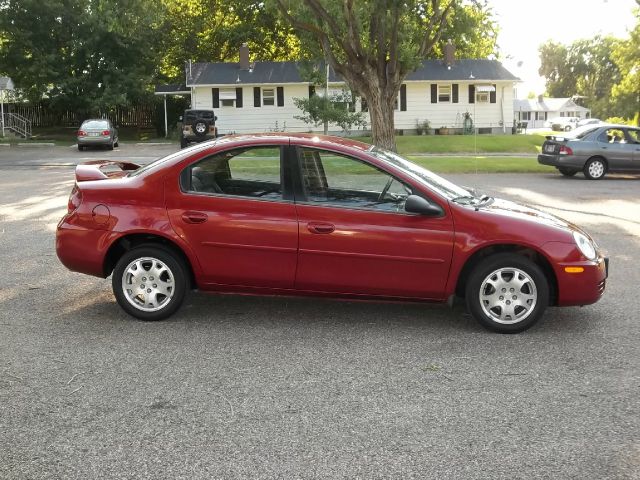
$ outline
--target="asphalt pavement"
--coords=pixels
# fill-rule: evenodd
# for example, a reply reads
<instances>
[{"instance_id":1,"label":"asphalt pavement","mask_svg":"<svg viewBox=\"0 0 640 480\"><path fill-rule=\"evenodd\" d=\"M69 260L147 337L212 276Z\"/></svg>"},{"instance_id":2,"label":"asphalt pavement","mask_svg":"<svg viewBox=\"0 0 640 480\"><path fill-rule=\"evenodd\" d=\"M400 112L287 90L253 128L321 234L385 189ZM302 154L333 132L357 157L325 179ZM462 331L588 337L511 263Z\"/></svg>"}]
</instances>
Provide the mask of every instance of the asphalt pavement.
<instances>
[{"instance_id":1,"label":"asphalt pavement","mask_svg":"<svg viewBox=\"0 0 640 480\"><path fill-rule=\"evenodd\" d=\"M600 303L580 308L550 308L538 325L523 334L507 336L486 332L460 307L391 303L379 304L327 300L191 294L178 314L164 322L144 323L127 316L115 303L109 281L67 271L55 257L55 225L65 210L73 179L73 165L86 159L115 158L145 162L178 149L174 146L124 146L114 151L79 152L67 147L0 150L0 479L172 478L293 478L612 479L640 479L640 312L640 268L640 177L612 176L596 182L550 174L446 175L451 180L496 195L530 203L584 226L608 252L611 260L607 291Z\"/></svg>"}]
</instances>

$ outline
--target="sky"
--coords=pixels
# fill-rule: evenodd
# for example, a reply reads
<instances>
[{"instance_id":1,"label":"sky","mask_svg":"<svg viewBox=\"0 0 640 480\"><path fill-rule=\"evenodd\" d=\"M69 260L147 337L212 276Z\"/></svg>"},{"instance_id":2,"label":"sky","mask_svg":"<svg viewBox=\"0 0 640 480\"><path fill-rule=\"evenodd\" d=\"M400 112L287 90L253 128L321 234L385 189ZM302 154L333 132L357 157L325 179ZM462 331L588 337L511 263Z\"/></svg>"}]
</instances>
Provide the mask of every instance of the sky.
<instances>
[{"instance_id":1,"label":"sky","mask_svg":"<svg viewBox=\"0 0 640 480\"><path fill-rule=\"evenodd\" d=\"M578 39L589 38L597 34L606 35L610 34L619 37L626 37L635 24L635 18L632 13L637 4L634 0L488 0L500 29L498 39L501 55L500 60L507 69L524 82L517 85L517 94L519 98L526 98L530 91L540 94L544 92L544 79L537 74L540 64L538 49L539 45L549 40L565 44L569 44Z\"/></svg>"}]
</instances>

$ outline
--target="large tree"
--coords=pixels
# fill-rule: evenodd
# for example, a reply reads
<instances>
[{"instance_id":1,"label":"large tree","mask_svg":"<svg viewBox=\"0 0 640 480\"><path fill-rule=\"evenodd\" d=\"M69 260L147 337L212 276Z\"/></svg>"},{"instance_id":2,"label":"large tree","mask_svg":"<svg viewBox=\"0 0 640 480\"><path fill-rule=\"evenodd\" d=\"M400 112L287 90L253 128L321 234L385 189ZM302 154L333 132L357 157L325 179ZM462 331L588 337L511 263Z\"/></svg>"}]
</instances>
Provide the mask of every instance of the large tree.
<instances>
[{"instance_id":1,"label":"large tree","mask_svg":"<svg viewBox=\"0 0 640 480\"><path fill-rule=\"evenodd\" d=\"M3 39L0 48L0 68L13 79L24 97L36 101L46 98L53 106L63 110L69 109L89 114L136 102L145 95L156 68L156 46L153 40L157 30L160 14L156 2L152 0L0 0L0 35Z\"/></svg>"},{"instance_id":2,"label":"large tree","mask_svg":"<svg viewBox=\"0 0 640 480\"><path fill-rule=\"evenodd\" d=\"M612 53L612 57L617 64L620 70L620 77L618 82L613 87L611 92L617 115L628 118L635 118L636 124L640 126L640 0L636 0L639 6L634 12L636 19L636 24L633 30L629 33L629 38L617 44Z\"/></svg>"},{"instance_id":3,"label":"large tree","mask_svg":"<svg viewBox=\"0 0 640 480\"><path fill-rule=\"evenodd\" d=\"M283 22L274 10L266 7L263 1L249 0L162 0L166 14L163 21L161 38L162 54L160 61L160 77L172 81L184 81L184 64L188 59L200 62L217 62L237 60L240 44L248 43L252 57L261 60L287 60L296 59L299 54L298 42L289 25Z\"/></svg>"},{"instance_id":4,"label":"large tree","mask_svg":"<svg viewBox=\"0 0 640 480\"><path fill-rule=\"evenodd\" d=\"M620 41L613 37L604 37L596 36L591 38L578 40L567 46L550 41L540 46L539 50L541 62L539 73L546 78L546 88L548 96L557 97L571 97L575 95L584 97L583 101L586 106L590 107L594 115L605 118L614 114L616 109L611 94L611 89L620 79L620 70L613 57L613 53Z\"/></svg>"},{"instance_id":5,"label":"large tree","mask_svg":"<svg viewBox=\"0 0 640 480\"><path fill-rule=\"evenodd\" d=\"M346 82L350 89L366 100L369 110L374 144L395 150L394 125L394 104L401 86L407 75L418 67L422 60L439 54L442 38L453 38L463 55L468 52L475 57L486 57L495 50L495 29L485 2L457 0L402 1L397 0L276 0L282 14L299 33L303 49L325 59Z\"/></svg>"}]
</instances>

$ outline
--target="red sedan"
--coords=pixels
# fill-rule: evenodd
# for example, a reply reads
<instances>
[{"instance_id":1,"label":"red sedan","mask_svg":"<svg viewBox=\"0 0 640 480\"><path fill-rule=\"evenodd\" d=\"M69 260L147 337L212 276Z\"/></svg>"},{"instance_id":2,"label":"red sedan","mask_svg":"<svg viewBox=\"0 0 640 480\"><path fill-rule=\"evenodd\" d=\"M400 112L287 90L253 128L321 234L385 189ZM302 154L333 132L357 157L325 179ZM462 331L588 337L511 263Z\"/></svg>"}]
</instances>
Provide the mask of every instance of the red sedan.
<instances>
[{"instance_id":1,"label":"red sedan","mask_svg":"<svg viewBox=\"0 0 640 480\"><path fill-rule=\"evenodd\" d=\"M592 304L604 294L608 263L593 240L581 229L558 218L526 206L486 196L478 196L389 151L345 139L307 135L263 134L229 137L204 143L168 156L143 167L124 162L100 161L79 165L67 212L58 225L56 246L59 259L70 270L105 278L111 275L114 294L122 309L142 320L160 320L176 312L189 289L246 294L310 295L382 300L446 302L463 296L471 313L484 326L497 332L514 333L527 329L539 319L548 305L566 306Z\"/></svg>"}]
</instances>

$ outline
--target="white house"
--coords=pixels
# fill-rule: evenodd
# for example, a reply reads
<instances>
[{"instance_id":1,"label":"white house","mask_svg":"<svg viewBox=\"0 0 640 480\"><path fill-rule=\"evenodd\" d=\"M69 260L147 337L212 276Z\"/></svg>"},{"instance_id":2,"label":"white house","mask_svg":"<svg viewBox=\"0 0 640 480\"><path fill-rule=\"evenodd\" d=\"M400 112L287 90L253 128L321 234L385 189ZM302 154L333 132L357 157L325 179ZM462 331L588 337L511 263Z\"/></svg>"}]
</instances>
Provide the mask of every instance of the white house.
<instances>
[{"instance_id":1,"label":"white house","mask_svg":"<svg viewBox=\"0 0 640 480\"><path fill-rule=\"evenodd\" d=\"M187 63L186 68L186 83L182 90L191 92L191 108L213 108L218 118L216 123L221 134L261 132L279 130L294 132L321 132L323 128L307 124L294 117L302 114L292 99L315 94L316 87L301 78L297 62L249 62L247 48L242 46L239 63ZM417 123L428 120L432 129L444 127L462 129L466 115L471 118L479 133L510 133L514 118L514 83L519 80L495 60L467 60L452 60L449 64L441 60L424 60L420 68L408 75L399 92L395 116L395 129L403 131L415 131ZM328 87L341 90L346 84L330 70ZM355 108L360 111L367 106L361 102L356 102ZM339 133L340 127L330 125L331 133ZM157 94L171 94L159 87Z\"/></svg>"},{"instance_id":2,"label":"white house","mask_svg":"<svg viewBox=\"0 0 640 480\"><path fill-rule=\"evenodd\" d=\"M530 99L518 99L514 100L514 115L518 122L528 122L527 128L542 128L547 120L559 117L569 117L590 118L591 114L591 110L587 108L577 105L572 98L551 98L540 95L536 98Z\"/></svg>"}]
</instances>

